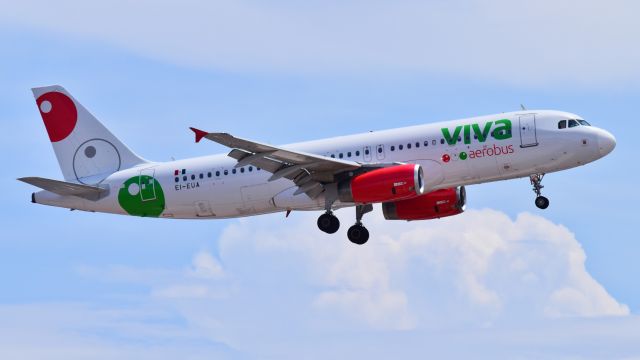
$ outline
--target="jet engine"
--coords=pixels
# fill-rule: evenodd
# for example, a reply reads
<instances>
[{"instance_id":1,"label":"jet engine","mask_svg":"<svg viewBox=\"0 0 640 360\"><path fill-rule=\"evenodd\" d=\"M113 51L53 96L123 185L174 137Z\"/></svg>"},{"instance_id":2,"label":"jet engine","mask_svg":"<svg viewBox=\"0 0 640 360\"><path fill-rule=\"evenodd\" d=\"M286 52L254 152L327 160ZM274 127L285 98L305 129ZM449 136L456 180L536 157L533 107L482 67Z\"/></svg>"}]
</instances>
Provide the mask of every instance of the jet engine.
<instances>
[{"instance_id":1,"label":"jet engine","mask_svg":"<svg viewBox=\"0 0 640 360\"><path fill-rule=\"evenodd\" d=\"M424 192L424 174L422 168L419 164L405 164L381 168L357 175L350 179L343 181L338 184L338 197L341 202L352 202L362 204L401 200L408 199L422 195Z\"/></svg>"},{"instance_id":2,"label":"jet engine","mask_svg":"<svg viewBox=\"0 0 640 360\"><path fill-rule=\"evenodd\" d=\"M466 192L464 186L461 187L437 190L418 197L399 201L387 202L383 203L382 206L384 217L388 220L423 220L439 218L456 215L463 212L466 204Z\"/></svg>"}]
</instances>

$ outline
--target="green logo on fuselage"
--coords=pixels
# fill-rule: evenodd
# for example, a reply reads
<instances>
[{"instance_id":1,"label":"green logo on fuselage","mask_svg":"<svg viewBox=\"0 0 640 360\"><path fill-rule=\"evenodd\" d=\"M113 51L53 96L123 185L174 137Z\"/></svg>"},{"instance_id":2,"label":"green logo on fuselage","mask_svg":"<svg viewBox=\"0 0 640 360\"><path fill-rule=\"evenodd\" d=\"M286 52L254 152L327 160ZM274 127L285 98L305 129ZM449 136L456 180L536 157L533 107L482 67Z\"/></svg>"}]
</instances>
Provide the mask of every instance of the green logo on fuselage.
<instances>
[{"instance_id":1,"label":"green logo on fuselage","mask_svg":"<svg viewBox=\"0 0 640 360\"><path fill-rule=\"evenodd\" d=\"M160 183L154 177L144 175L135 176L125 181L118 193L118 201L121 207L130 215L148 217L158 217L164 211L165 205L165 197Z\"/></svg>"},{"instance_id":2,"label":"green logo on fuselage","mask_svg":"<svg viewBox=\"0 0 640 360\"><path fill-rule=\"evenodd\" d=\"M455 145L459 140L462 132L463 135L462 140L464 144L470 144L472 136L471 131L475 135L474 139L481 143L485 142L491 134L496 140L505 140L512 137L512 124L510 120L506 119L502 119L494 122L490 121L486 123L481 127L480 124L476 123L456 126L452 133L449 128L441 128L443 136L449 145Z\"/></svg>"}]
</instances>

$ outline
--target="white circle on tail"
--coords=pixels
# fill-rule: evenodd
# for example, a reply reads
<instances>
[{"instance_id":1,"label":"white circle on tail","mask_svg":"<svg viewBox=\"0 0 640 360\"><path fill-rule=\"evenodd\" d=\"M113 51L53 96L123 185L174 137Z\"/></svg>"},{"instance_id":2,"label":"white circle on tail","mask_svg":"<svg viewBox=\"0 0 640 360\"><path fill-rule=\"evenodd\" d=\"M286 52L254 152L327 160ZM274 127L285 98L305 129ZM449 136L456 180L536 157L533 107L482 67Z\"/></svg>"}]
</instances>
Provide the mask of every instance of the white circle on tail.
<instances>
[{"instance_id":1,"label":"white circle on tail","mask_svg":"<svg viewBox=\"0 0 640 360\"><path fill-rule=\"evenodd\" d=\"M51 111L52 107L52 105L50 101L44 100L40 105L40 110L44 113L48 113Z\"/></svg>"},{"instance_id":2,"label":"white circle on tail","mask_svg":"<svg viewBox=\"0 0 640 360\"><path fill-rule=\"evenodd\" d=\"M128 188L128 193L132 196L137 196L140 190L139 185L136 183L131 183Z\"/></svg>"},{"instance_id":3,"label":"white circle on tail","mask_svg":"<svg viewBox=\"0 0 640 360\"><path fill-rule=\"evenodd\" d=\"M111 174L119 170L121 165L121 157L114 145L103 139L92 139L82 143L76 150L73 159L73 169L77 180L82 183L89 184L94 184L103 180Z\"/></svg>"}]
</instances>

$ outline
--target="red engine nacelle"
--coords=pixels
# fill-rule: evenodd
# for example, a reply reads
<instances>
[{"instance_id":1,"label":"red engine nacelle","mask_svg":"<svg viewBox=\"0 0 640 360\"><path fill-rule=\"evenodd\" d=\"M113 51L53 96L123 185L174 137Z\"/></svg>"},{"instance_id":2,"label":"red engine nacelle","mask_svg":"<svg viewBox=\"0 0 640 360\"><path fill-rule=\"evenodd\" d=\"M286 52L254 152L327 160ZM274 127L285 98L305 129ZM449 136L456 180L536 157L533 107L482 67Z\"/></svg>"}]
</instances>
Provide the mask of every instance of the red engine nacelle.
<instances>
[{"instance_id":1,"label":"red engine nacelle","mask_svg":"<svg viewBox=\"0 0 640 360\"><path fill-rule=\"evenodd\" d=\"M466 202L466 192L464 186L461 187L437 190L421 196L406 200L382 203L384 217L388 220L423 220L439 218L456 215L463 212Z\"/></svg>"},{"instance_id":2,"label":"red engine nacelle","mask_svg":"<svg viewBox=\"0 0 640 360\"><path fill-rule=\"evenodd\" d=\"M409 199L423 194L424 190L423 171L421 166L417 164L408 164L376 169L356 176L349 180L339 183L338 188L338 197L341 202L372 203Z\"/></svg>"}]
</instances>

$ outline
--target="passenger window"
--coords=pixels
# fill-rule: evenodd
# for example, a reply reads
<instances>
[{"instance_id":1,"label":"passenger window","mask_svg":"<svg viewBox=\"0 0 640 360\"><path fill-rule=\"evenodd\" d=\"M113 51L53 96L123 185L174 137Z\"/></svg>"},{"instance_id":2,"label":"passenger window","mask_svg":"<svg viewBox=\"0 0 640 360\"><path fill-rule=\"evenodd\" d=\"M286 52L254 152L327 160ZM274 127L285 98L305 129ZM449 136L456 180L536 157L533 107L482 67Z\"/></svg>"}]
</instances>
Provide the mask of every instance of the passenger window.
<instances>
[{"instance_id":1,"label":"passenger window","mask_svg":"<svg viewBox=\"0 0 640 360\"><path fill-rule=\"evenodd\" d=\"M378 154L379 153L382 153L383 150L381 146L380 145L377 149Z\"/></svg>"},{"instance_id":2,"label":"passenger window","mask_svg":"<svg viewBox=\"0 0 640 360\"><path fill-rule=\"evenodd\" d=\"M370 152L369 149L365 149L365 155L369 155Z\"/></svg>"},{"instance_id":3,"label":"passenger window","mask_svg":"<svg viewBox=\"0 0 640 360\"><path fill-rule=\"evenodd\" d=\"M252 172L253 168L252 166L249 166L248 169L249 172Z\"/></svg>"},{"instance_id":4,"label":"passenger window","mask_svg":"<svg viewBox=\"0 0 640 360\"><path fill-rule=\"evenodd\" d=\"M568 126L569 128L579 126L578 122L575 120L572 119L568 121Z\"/></svg>"},{"instance_id":5,"label":"passenger window","mask_svg":"<svg viewBox=\"0 0 640 360\"><path fill-rule=\"evenodd\" d=\"M331 154L330 156L331 158L335 158L335 154Z\"/></svg>"},{"instance_id":6,"label":"passenger window","mask_svg":"<svg viewBox=\"0 0 640 360\"><path fill-rule=\"evenodd\" d=\"M567 121L565 120L561 120L558 124L558 129L562 129L566 128L567 125Z\"/></svg>"},{"instance_id":7,"label":"passenger window","mask_svg":"<svg viewBox=\"0 0 640 360\"><path fill-rule=\"evenodd\" d=\"M444 144L445 143L444 138L441 138L440 141L441 144Z\"/></svg>"},{"instance_id":8,"label":"passenger window","mask_svg":"<svg viewBox=\"0 0 640 360\"><path fill-rule=\"evenodd\" d=\"M343 153L339 153L339 158L342 159L343 157Z\"/></svg>"},{"instance_id":9,"label":"passenger window","mask_svg":"<svg viewBox=\"0 0 640 360\"><path fill-rule=\"evenodd\" d=\"M407 145L407 149L411 149L411 143L408 143Z\"/></svg>"},{"instance_id":10,"label":"passenger window","mask_svg":"<svg viewBox=\"0 0 640 360\"><path fill-rule=\"evenodd\" d=\"M256 171L259 171L261 169L258 167L256 167Z\"/></svg>"},{"instance_id":11,"label":"passenger window","mask_svg":"<svg viewBox=\"0 0 640 360\"><path fill-rule=\"evenodd\" d=\"M403 145L399 145L398 148L399 150L403 150Z\"/></svg>"},{"instance_id":12,"label":"passenger window","mask_svg":"<svg viewBox=\"0 0 640 360\"><path fill-rule=\"evenodd\" d=\"M195 174L192 174L191 176L191 180L195 180Z\"/></svg>"},{"instance_id":13,"label":"passenger window","mask_svg":"<svg viewBox=\"0 0 640 360\"><path fill-rule=\"evenodd\" d=\"M391 151L395 151L395 146L392 145L390 148Z\"/></svg>"},{"instance_id":14,"label":"passenger window","mask_svg":"<svg viewBox=\"0 0 640 360\"><path fill-rule=\"evenodd\" d=\"M179 182L179 177L175 177L175 181L176 183Z\"/></svg>"},{"instance_id":15,"label":"passenger window","mask_svg":"<svg viewBox=\"0 0 640 360\"><path fill-rule=\"evenodd\" d=\"M348 152L347 155L347 157L351 157L352 153L350 152Z\"/></svg>"},{"instance_id":16,"label":"passenger window","mask_svg":"<svg viewBox=\"0 0 640 360\"><path fill-rule=\"evenodd\" d=\"M220 175L220 171L216 171L215 175L216 173L216 177L219 177Z\"/></svg>"},{"instance_id":17,"label":"passenger window","mask_svg":"<svg viewBox=\"0 0 640 360\"><path fill-rule=\"evenodd\" d=\"M208 178L211 178L212 177L212 173L210 172L208 172L207 175Z\"/></svg>"},{"instance_id":18,"label":"passenger window","mask_svg":"<svg viewBox=\"0 0 640 360\"><path fill-rule=\"evenodd\" d=\"M232 169L232 174L236 174L237 172L236 168Z\"/></svg>"},{"instance_id":19,"label":"passenger window","mask_svg":"<svg viewBox=\"0 0 640 360\"><path fill-rule=\"evenodd\" d=\"M424 146L427 147L429 143L429 141L427 140L424 141Z\"/></svg>"},{"instance_id":20,"label":"passenger window","mask_svg":"<svg viewBox=\"0 0 640 360\"><path fill-rule=\"evenodd\" d=\"M419 148L420 147L420 143L418 142L416 142L415 145L416 148Z\"/></svg>"},{"instance_id":21,"label":"passenger window","mask_svg":"<svg viewBox=\"0 0 640 360\"><path fill-rule=\"evenodd\" d=\"M203 179L204 177L203 173L200 173L199 176L200 179Z\"/></svg>"},{"instance_id":22,"label":"passenger window","mask_svg":"<svg viewBox=\"0 0 640 360\"><path fill-rule=\"evenodd\" d=\"M243 166L241 169L240 167L240 172L243 173L245 172L245 170Z\"/></svg>"},{"instance_id":23,"label":"passenger window","mask_svg":"<svg viewBox=\"0 0 640 360\"><path fill-rule=\"evenodd\" d=\"M357 156L361 155L360 154L359 150L358 152L357 150L355 154L357 155L355 156Z\"/></svg>"},{"instance_id":24,"label":"passenger window","mask_svg":"<svg viewBox=\"0 0 640 360\"><path fill-rule=\"evenodd\" d=\"M433 141L432 139L432 144L433 146L437 145L437 141L434 139Z\"/></svg>"},{"instance_id":25,"label":"passenger window","mask_svg":"<svg viewBox=\"0 0 640 360\"><path fill-rule=\"evenodd\" d=\"M185 176L187 175L183 176L183 181L187 181L187 176Z\"/></svg>"},{"instance_id":26,"label":"passenger window","mask_svg":"<svg viewBox=\"0 0 640 360\"><path fill-rule=\"evenodd\" d=\"M224 170L224 174L225 176L228 175L228 170Z\"/></svg>"}]
</instances>

